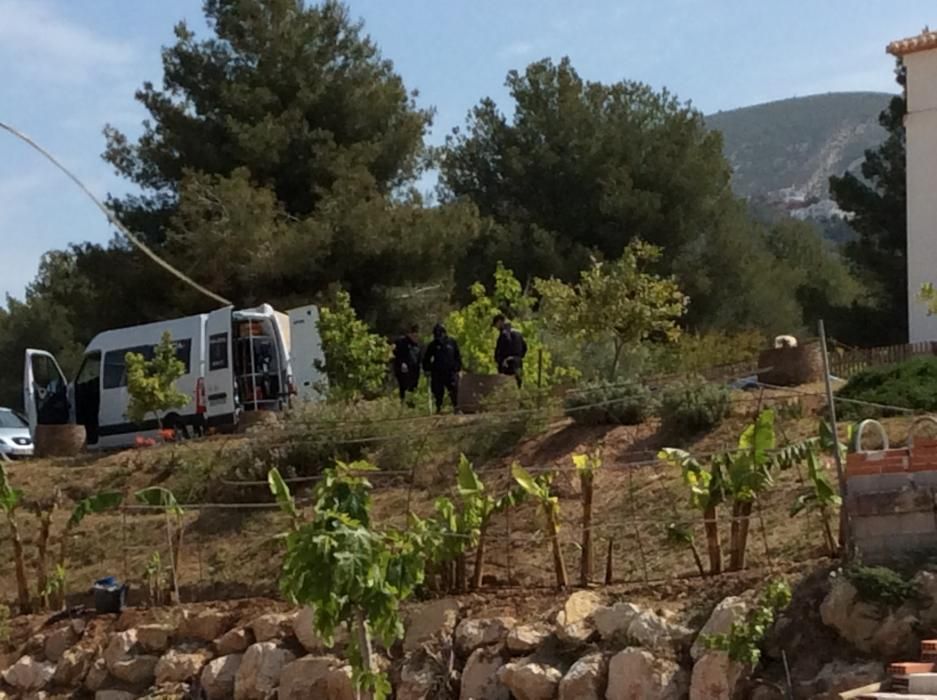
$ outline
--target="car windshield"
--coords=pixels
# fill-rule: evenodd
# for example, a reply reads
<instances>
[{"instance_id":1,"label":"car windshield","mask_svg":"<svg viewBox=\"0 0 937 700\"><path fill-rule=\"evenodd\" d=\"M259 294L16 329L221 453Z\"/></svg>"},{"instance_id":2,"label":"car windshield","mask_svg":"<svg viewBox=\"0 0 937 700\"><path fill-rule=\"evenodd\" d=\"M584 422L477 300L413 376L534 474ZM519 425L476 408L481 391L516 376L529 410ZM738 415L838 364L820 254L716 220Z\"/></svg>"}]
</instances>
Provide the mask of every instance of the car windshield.
<instances>
[{"instance_id":1,"label":"car windshield","mask_svg":"<svg viewBox=\"0 0 937 700\"><path fill-rule=\"evenodd\" d=\"M11 411L5 410L0 410L0 429L7 428L24 428L28 427L26 423L21 418Z\"/></svg>"}]
</instances>

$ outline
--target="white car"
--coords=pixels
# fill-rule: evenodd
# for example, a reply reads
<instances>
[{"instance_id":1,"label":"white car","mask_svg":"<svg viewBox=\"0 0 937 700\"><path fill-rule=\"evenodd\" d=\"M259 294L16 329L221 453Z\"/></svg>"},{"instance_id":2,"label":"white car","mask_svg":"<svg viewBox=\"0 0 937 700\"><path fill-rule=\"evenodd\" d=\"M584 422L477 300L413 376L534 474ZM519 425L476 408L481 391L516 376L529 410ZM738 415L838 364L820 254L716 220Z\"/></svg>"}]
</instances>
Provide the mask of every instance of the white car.
<instances>
[{"instance_id":1,"label":"white car","mask_svg":"<svg viewBox=\"0 0 937 700\"><path fill-rule=\"evenodd\" d=\"M28 424L20 415L7 408L0 408L0 459L9 458L23 458L32 457L34 453L34 448Z\"/></svg>"}]
</instances>

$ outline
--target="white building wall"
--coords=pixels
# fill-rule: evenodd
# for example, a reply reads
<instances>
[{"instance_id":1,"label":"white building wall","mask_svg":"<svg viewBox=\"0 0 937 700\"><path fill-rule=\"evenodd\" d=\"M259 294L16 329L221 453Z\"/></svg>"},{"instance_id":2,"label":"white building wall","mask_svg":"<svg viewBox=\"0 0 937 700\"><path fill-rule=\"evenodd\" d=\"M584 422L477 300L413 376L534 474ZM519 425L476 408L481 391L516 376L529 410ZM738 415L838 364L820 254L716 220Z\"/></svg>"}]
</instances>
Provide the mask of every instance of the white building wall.
<instances>
[{"instance_id":1,"label":"white building wall","mask_svg":"<svg viewBox=\"0 0 937 700\"><path fill-rule=\"evenodd\" d=\"M937 315L929 317L926 306L917 300L922 284L929 282L937 285L937 49L906 55L905 62L908 73L908 114L906 118L907 148L908 277L910 342L937 340Z\"/></svg>"}]
</instances>

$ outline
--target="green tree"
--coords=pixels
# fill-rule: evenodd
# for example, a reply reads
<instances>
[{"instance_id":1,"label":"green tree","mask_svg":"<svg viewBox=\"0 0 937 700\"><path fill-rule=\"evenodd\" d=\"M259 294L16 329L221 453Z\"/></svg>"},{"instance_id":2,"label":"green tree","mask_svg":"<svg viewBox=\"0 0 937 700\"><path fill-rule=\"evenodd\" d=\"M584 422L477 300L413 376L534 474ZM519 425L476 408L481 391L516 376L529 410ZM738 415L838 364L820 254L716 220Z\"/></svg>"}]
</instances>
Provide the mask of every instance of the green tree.
<instances>
[{"instance_id":1,"label":"green tree","mask_svg":"<svg viewBox=\"0 0 937 700\"><path fill-rule=\"evenodd\" d=\"M854 304L868 304L866 288L854 275L838 249L823 239L815 225L791 219L782 219L767 230L767 242L778 263L786 274L785 286L793 291L801 309L801 327L812 333L820 319L825 319L830 332L840 339L853 335L850 310Z\"/></svg>"},{"instance_id":2,"label":"green tree","mask_svg":"<svg viewBox=\"0 0 937 700\"><path fill-rule=\"evenodd\" d=\"M171 410L184 407L190 398L176 388L176 381L186 373L185 364L177 358L175 345L170 334L167 330L162 336L160 343L154 347L152 359L147 359L139 353L127 353L125 358L129 401L127 407L127 416L136 423L144 424L148 415L153 415L162 430L164 416Z\"/></svg>"},{"instance_id":3,"label":"green tree","mask_svg":"<svg viewBox=\"0 0 937 700\"><path fill-rule=\"evenodd\" d=\"M492 99L485 99L470 112L465 130L457 130L448 141L441 164L443 201L470 200L491 222L467 248L457 271L458 287L490 277L496 260L501 260L523 280L552 277L572 283L594 258L617 260L634 239L641 239L666 251L654 271L677 276L681 289L694 300L686 321L698 327L758 327L774 333L791 328L801 316L792 292L777 282L778 267L742 203L733 198L729 185L729 166L722 154L721 135L706 128L702 114L666 91L656 92L646 85L629 81L606 84L584 81L565 58L557 64L547 60L532 64L523 72L509 72L506 82L513 104L513 116L507 117Z\"/></svg>"},{"instance_id":4,"label":"green tree","mask_svg":"<svg viewBox=\"0 0 937 700\"><path fill-rule=\"evenodd\" d=\"M659 259L660 249L636 240L627 246L621 258L609 263L594 261L590 268L582 272L578 284L570 285L556 279L536 280L535 285L542 298L542 309L549 323L559 331L580 341L609 338L613 347L613 354L608 373L613 380L617 375L621 356L626 347L633 346L656 334L672 340L678 337L680 332L677 322L685 312L688 300L674 281L643 271L646 265Z\"/></svg>"},{"instance_id":5,"label":"green tree","mask_svg":"<svg viewBox=\"0 0 937 700\"><path fill-rule=\"evenodd\" d=\"M332 305L321 308L318 326L325 362L317 361L317 368L326 374L329 384L329 394L334 397L353 398L373 398L381 393L387 373L387 365L391 355L391 348L381 336L371 333L367 325L358 318L352 306L349 294L339 290Z\"/></svg>"},{"instance_id":6,"label":"green tree","mask_svg":"<svg viewBox=\"0 0 937 700\"><path fill-rule=\"evenodd\" d=\"M499 262L495 266L494 281L491 292L480 282L473 283L470 289L471 301L464 306L451 312L446 319L447 332L459 342L462 359L466 371L481 374L494 374L497 370L494 360L494 352L498 331L492 327L492 318L499 313L505 313L511 320L512 326L523 334L528 346L528 358L540 358L543 383L548 385L565 377L574 376L576 372L570 368L555 365L552 354L545 345L543 338L544 324L542 316L533 311L537 299L525 290L513 272Z\"/></svg>"},{"instance_id":7,"label":"green tree","mask_svg":"<svg viewBox=\"0 0 937 700\"><path fill-rule=\"evenodd\" d=\"M895 96L878 119L887 134L885 141L876 149L867 150L860 169L861 177L852 173L830 178L830 192L839 207L851 215L850 224L858 235L857 240L847 243L846 254L877 294L877 315L865 314L864 321L867 342L906 342L908 329L906 174L906 136L904 124L907 106L904 96ZM904 84L905 72L899 61L896 73L899 84Z\"/></svg>"},{"instance_id":8,"label":"green tree","mask_svg":"<svg viewBox=\"0 0 937 700\"><path fill-rule=\"evenodd\" d=\"M137 141L107 126L105 159L143 192L110 201L121 220L192 276L240 304L293 300L300 289L305 301L339 282L352 293L361 312L389 303L392 288L415 281L441 281L447 276L441 265L473 235L478 224L472 206L426 208L412 185L427 161L423 137L431 122L431 111L416 107L415 98L344 4L332 0L310 5L302 0L204 0L209 37L198 37L183 21L175 27L175 43L163 50L163 88L145 82L135 96L150 114ZM186 309L204 302L183 291Z\"/></svg>"},{"instance_id":9,"label":"green tree","mask_svg":"<svg viewBox=\"0 0 937 700\"><path fill-rule=\"evenodd\" d=\"M281 588L292 601L313 607L315 631L329 643L341 624L350 628L349 655L356 687L374 695L379 700L390 695L390 683L377 669L371 655L371 635L375 633L388 649L404 634L398 609L422 581L425 563L424 551L418 539L408 533L380 532L372 527L370 517L370 483L358 473L375 469L363 461L347 465L340 462L332 469L326 470L316 487L311 520L302 519L285 483L275 469L270 474L271 489L291 521L292 529L286 536L286 550L281 577Z\"/></svg>"}]
</instances>

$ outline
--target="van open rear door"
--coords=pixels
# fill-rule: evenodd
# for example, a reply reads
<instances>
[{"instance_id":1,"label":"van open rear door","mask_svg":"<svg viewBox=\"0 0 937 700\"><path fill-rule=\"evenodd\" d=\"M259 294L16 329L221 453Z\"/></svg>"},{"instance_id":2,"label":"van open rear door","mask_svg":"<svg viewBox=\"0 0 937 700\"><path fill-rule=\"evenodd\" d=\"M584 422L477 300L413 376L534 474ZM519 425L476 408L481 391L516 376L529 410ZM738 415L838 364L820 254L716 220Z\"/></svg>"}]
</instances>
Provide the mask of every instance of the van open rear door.
<instances>
[{"instance_id":1,"label":"van open rear door","mask_svg":"<svg viewBox=\"0 0 937 700\"><path fill-rule=\"evenodd\" d=\"M323 398L321 393L326 387L326 376L317 369L316 363L324 361L324 357L318 327L319 311L316 306L310 305L289 310L287 314L290 321L290 344L289 351L294 380L299 398L304 401L317 401Z\"/></svg>"},{"instance_id":2,"label":"van open rear door","mask_svg":"<svg viewBox=\"0 0 937 700\"><path fill-rule=\"evenodd\" d=\"M205 328L206 365L201 376L204 378L204 391L197 390L196 402L203 400L205 405L196 405L197 409L204 412L209 426L233 425L235 421L235 384L232 351L232 307L229 306L207 314Z\"/></svg>"},{"instance_id":3,"label":"van open rear door","mask_svg":"<svg viewBox=\"0 0 937 700\"><path fill-rule=\"evenodd\" d=\"M23 387L24 406L31 433L35 434L36 425L66 424L73 420L73 412L69 386L64 374L53 355L41 350L27 349L25 353L25 361Z\"/></svg>"}]
</instances>

